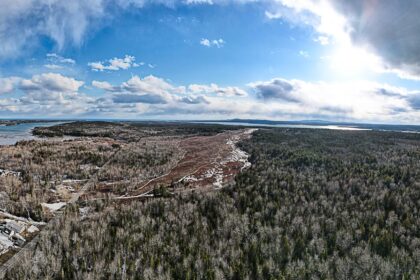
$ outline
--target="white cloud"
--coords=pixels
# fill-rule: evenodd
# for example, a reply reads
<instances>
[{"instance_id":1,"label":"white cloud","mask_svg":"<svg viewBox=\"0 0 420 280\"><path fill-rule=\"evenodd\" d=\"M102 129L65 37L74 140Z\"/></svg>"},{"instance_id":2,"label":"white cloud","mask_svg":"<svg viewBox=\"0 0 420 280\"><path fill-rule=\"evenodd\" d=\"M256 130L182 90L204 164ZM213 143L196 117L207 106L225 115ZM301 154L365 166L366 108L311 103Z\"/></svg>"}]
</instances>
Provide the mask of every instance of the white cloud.
<instances>
[{"instance_id":1,"label":"white cloud","mask_svg":"<svg viewBox=\"0 0 420 280\"><path fill-rule=\"evenodd\" d=\"M210 39L203 38L202 40L201 38L200 44L207 47L214 47L221 48L225 45L225 41L224 40L220 38L221 39L208 40Z\"/></svg>"},{"instance_id":2,"label":"white cloud","mask_svg":"<svg viewBox=\"0 0 420 280\"><path fill-rule=\"evenodd\" d=\"M47 63L43 65L45 66L44 67L50 70L60 70L66 68L68 68L68 66L72 66L76 64L76 62L75 60L70 58L66 58L55 53L49 53L47 54L46 55L46 59Z\"/></svg>"},{"instance_id":3,"label":"white cloud","mask_svg":"<svg viewBox=\"0 0 420 280\"><path fill-rule=\"evenodd\" d=\"M174 102L178 100L183 100L187 103L192 103L200 101L204 101L204 96L212 95L216 97L243 97L249 95L246 91L237 87L221 87L215 84L205 85L193 84L186 86L175 86L161 78L152 75L142 78L135 76L118 86L114 86L107 82L93 81L92 86L106 91L112 93L116 93L125 94L125 100L142 100L142 98L135 98L133 94L142 96L147 94L150 99L153 96L159 96L159 100L165 100L168 102Z\"/></svg>"},{"instance_id":4,"label":"white cloud","mask_svg":"<svg viewBox=\"0 0 420 280\"><path fill-rule=\"evenodd\" d=\"M91 85L105 92L99 97L89 96L80 91L84 82L71 77L50 73L44 73L27 79L15 77L1 78L0 83L7 85L2 87L4 93L16 90L22 91L22 95L6 95L0 99L0 112L4 115L18 114L52 116L86 116L90 115L98 117L139 117L156 118L166 116L181 118L232 118L236 117L249 118L292 119L321 119L355 121L420 123L420 92L409 90L405 88L367 81L338 82L334 83L318 82L309 82L280 78L264 81L259 81L248 84L246 90L231 86L223 87L213 84L205 85L195 84L179 86L159 77L151 76L142 77L135 76L117 86L105 81L93 81Z\"/></svg>"},{"instance_id":5,"label":"white cloud","mask_svg":"<svg viewBox=\"0 0 420 280\"><path fill-rule=\"evenodd\" d=\"M44 67L51 70L58 70L63 68L63 66L55 64L45 64Z\"/></svg>"},{"instance_id":6,"label":"white cloud","mask_svg":"<svg viewBox=\"0 0 420 280\"><path fill-rule=\"evenodd\" d=\"M92 105L94 98L89 97L79 91L84 82L58 74L52 73L43 73L45 74L35 75L29 79L14 77L13 79L18 86L17 88L23 92L23 96L0 99L0 111L16 114L34 115L41 116L57 116L76 115L85 113Z\"/></svg>"},{"instance_id":7,"label":"white cloud","mask_svg":"<svg viewBox=\"0 0 420 280\"><path fill-rule=\"evenodd\" d=\"M59 49L63 49L66 44L77 45L81 44L87 31L88 27L94 25L95 20L105 17L105 1L101 0L93 0L89 1L79 0L68 1L60 0L2 0L0 3L0 40L2 43L0 46L0 58L10 58L20 54L22 50L26 50L31 47L37 45L39 36L45 36L51 38L56 44Z\"/></svg>"},{"instance_id":8,"label":"white cloud","mask_svg":"<svg viewBox=\"0 0 420 280\"><path fill-rule=\"evenodd\" d=\"M194 84L183 86L176 86L163 79L153 76L142 78L135 76L127 81L115 86L107 82L94 82L93 85L108 92L107 98L112 105L107 110L136 112L150 116L176 115L186 118L194 118L200 116L208 117L218 115L226 118L237 117L267 118L278 119L303 119L317 118L335 120L383 122L415 122L420 123L420 112L416 112L420 106L420 92L412 91L406 89L385 84L366 81L360 81L329 83L323 82L307 82L300 80L290 80L279 78L266 81L259 81L248 84L248 92L236 87L221 87L215 84L204 85Z\"/></svg>"},{"instance_id":9,"label":"white cloud","mask_svg":"<svg viewBox=\"0 0 420 280\"><path fill-rule=\"evenodd\" d=\"M121 84L121 89L134 93L142 93L144 92L154 94L160 94L162 95L172 93L182 93L186 90L182 87L176 87L165 81L164 79L156 77L152 75L149 75L142 79L140 77L136 76L133 77L126 82Z\"/></svg>"},{"instance_id":10,"label":"white cloud","mask_svg":"<svg viewBox=\"0 0 420 280\"><path fill-rule=\"evenodd\" d=\"M329 83L322 82L314 83L297 80L288 80L279 78L268 81L255 82L249 84L259 99L270 104L276 103L280 104L284 111L290 113L299 113L309 115L333 116L336 118L342 118L361 121L384 121L393 122L404 119L409 115L412 117L416 115L416 120L412 119L413 122L419 122L420 115L416 109L419 93L415 91L410 91L404 88L394 87L386 84L364 81L360 81Z\"/></svg>"},{"instance_id":11,"label":"white cloud","mask_svg":"<svg viewBox=\"0 0 420 280\"><path fill-rule=\"evenodd\" d=\"M140 9L148 5L165 5L169 7L174 7L180 5L197 5L202 4L211 5L240 4L258 2L267 9L266 16L270 19L284 19L293 24L312 25L317 33L316 41L324 45L334 45L338 49L347 49L353 45L379 57L380 64L368 68L373 68L382 72L392 72L403 78L420 79L420 62L418 58L418 32L420 24L418 17L420 6L418 0L408 0L402 5L397 1L388 1L382 2L357 0L353 1L341 0L187 0L95 0L88 1L82 0L65 1L61 0L1 0L0 5L0 59L14 58L21 53L37 45L39 37L47 37L56 43L57 49L61 50L66 46L80 46L88 32L99 28L108 23L110 18L117 15L121 9ZM226 43L221 39L212 40L204 38L200 43L208 47L221 47ZM91 66L99 71L111 66L105 65L101 62L94 62Z\"/></svg>"},{"instance_id":12,"label":"white cloud","mask_svg":"<svg viewBox=\"0 0 420 280\"><path fill-rule=\"evenodd\" d=\"M13 92L14 88L15 90L15 85L18 80L18 78L12 77L8 78L0 78L0 94L5 94Z\"/></svg>"},{"instance_id":13,"label":"white cloud","mask_svg":"<svg viewBox=\"0 0 420 280\"><path fill-rule=\"evenodd\" d=\"M206 39L201 39L200 44L204 46L209 47L211 46L210 40Z\"/></svg>"},{"instance_id":14,"label":"white cloud","mask_svg":"<svg viewBox=\"0 0 420 280\"><path fill-rule=\"evenodd\" d=\"M115 89L109 82L103 81L98 81L94 80L93 82L92 80L92 86L96 87L96 88L108 91L117 91L120 89Z\"/></svg>"},{"instance_id":15,"label":"white cloud","mask_svg":"<svg viewBox=\"0 0 420 280\"><path fill-rule=\"evenodd\" d=\"M328 45L330 44L330 40L328 36L323 36L322 35L318 36L318 37L314 39L314 41L320 43L320 44L326 46L324 45Z\"/></svg>"},{"instance_id":16,"label":"white cloud","mask_svg":"<svg viewBox=\"0 0 420 280\"><path fill-rule=\"evenodd\" d=\"M300 50L299 53L299 55L305 58L309 58L309 53L306 51Z\"/></svg>"},{"instance_id":17,"label":"white cloud","mask_svg":"<svg viewBox=\"0 0 420 280\"><path fill-rule=\"evenodd\" d=\"M332 44L335 49L335 60L334 64L341 63L344 71L349 72L355 69L361 73L360 69L381 73L393 73L404 79L420 80L420 71L419 48L420 40L418 34L420 23L417 18L420 11L420 2L413 0L406 0L403 5L397 1L371 1L357 0L353 1L341 0L277 0L266 12L266 17L273 20L278 19L286 20L292 24L312 26L319 36L314 40L323 45ZM344 70L347 63L351 63L353 68ZM350 49L352 54L348 53Z\"/></svg>"},{"instance_id":18,"label":"white cloud","mask_svg":"<svg viewBox=\"0 0 420 280\"><path fill-rule=\"evenodd\" d=\"M54 42L58 50L62 50L67 46L80 46L89 32L96 30L108 24L113 17L119 16L121 10L140 9L148 5L163 5L172 8L179 5L215 4L258 2L255 0L88 0L73 0L69 1L65 0L0 0L0 59L10 59L27 52L35 46L39 45L39 37L48 37Z\"/></svg>"},{"instance_id":19,"label":"white cloud","mask_svg":"<svg viewBox=\"0 0 420 280\"><path fill-rule=\"evenodd\" d=\"M113 94L113 100L117 103L136 103L159 104L166 104L174 101L177 94L181 94L185 92L185 87L177 87L160 78L159 78L152 75L142 78L134 76L127 81L118 86L113 86L107 82L92 81L92 85L97 88L102 89Z\"/></svg>"},{"instance_id":20,"label":"white cloud","mask_svg":"<svg viewBox=\"0 0 420 280\"><path fill-rule=\"evenodd\" d=\"M54 63L69 64L73 65L77 63L76 62L74 59L68 58L63 57L55 53L48 53L46 56L48 60Z\"/></svg>"},{"instance_id":21,"label":"white cloud","mask_svg":"<svg viewBox=\"0 0 420 280\"><path fill-rule=\"evenodd\" d=\"M35 75L30 79L22 79L19 85L22 90L30 92L36 92L34 91L45 92L77 92L84 83L83 81L79 81L73 78L67 77L60 74L52 73L43 73L45 74Z\"/></svg>"},{"instance_id":22,"label":"white cloud","mask_svg":"<svg viewBox=\"0 0 420 280\"><path fill-rule=\"evenodd\" d=\"M185 2L187 5L196 4L207 4L212 5L215 3L211 0L185 0Z\"/></svg>"},{"instance_id":23,"label":"white cloud","mask_svg":"<svg viewBox=\"0 0 420 280\"><path fill-rule=\"evenodd\" d=\"M114 58L110 59L107 61L92 62L88 63L88 66L90 66L92 71L97 71L112 70L110 71L124 70L128 69L132 67L137 67L141 65L136 63L135 62L135 57L126 54L124 58Z\"/></svg>"},{"instance_id":24,"label":"white cloud","mask_svg":"<svg viewBox=\"0 0 420 280\"><path fill-rule=\"evenodd\" d=\"M206 85L192 84L188 86L189 93L190 92L194 94L215 94L219 96L226 96L230 97L235 96L247 96L247 92L237 87L220 87L217 85L213 83L214 84Z\"/></svg>"}]
</instances>

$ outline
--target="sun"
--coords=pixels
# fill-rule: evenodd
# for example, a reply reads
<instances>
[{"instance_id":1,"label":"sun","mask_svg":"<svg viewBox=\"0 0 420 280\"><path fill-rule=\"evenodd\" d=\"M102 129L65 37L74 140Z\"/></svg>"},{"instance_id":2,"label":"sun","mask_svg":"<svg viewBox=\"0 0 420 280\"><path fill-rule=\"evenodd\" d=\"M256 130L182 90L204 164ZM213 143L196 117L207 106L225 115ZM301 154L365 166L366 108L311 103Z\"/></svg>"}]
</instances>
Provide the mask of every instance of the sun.
<instances>
[{"instance_id":1,"label":"sun","mask_svg":"<svg viewBox=\"0 0 420 280\"><path fill-rule=\"evenodd\" d=\"M379 72L382 67L381 59L377 56L362 48L355 47L349 44L345 44L347 45L337 47L330 57L329 55L330 67L335 74L341 76L352 78L359 78L365 76L371 72Z\"/></svg>"}]
</instances>

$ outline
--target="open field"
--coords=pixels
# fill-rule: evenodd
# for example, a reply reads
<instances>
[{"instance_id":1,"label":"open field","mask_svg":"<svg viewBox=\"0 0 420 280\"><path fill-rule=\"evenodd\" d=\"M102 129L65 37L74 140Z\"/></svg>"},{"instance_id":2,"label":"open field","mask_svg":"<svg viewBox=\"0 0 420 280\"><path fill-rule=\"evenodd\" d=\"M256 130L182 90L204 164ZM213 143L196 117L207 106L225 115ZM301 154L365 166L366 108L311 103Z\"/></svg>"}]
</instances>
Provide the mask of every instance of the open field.
<instances>
[{"instance_id":1,"label":"open field","mask_svg":"<svg viewBox=\"0 0 420 280\"><path fill-rule=\"evenodd\" d=\"M212 186L218 188L222 187L223 184L232 180L234 176L238 174L242 168L246 167L247 159L247 154L240 154L235 145L238 142L248 138L253 130L242 130L238 131L224 133L211 136L200 136L188 138L181 140L179 147L186 152L180 162L166 175L146 184L142 186L139 190L143 192L154 188L161 185L166 186L171 186L175 189L184 188L191 188Z\"/></svg>"}]
</instances>

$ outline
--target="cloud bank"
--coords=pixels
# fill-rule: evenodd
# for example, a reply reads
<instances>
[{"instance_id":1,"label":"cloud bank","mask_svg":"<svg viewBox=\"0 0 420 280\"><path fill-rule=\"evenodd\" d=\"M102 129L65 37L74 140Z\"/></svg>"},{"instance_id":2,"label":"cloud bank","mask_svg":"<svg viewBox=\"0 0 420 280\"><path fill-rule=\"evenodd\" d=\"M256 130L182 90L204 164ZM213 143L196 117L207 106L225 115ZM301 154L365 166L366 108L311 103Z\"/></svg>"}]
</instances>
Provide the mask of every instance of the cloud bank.
<instances>
[{"instance_id":1,"label":"cloud bank","mask_svg":"<svg viewBox=\"0 0 420 280\"><path fill-rule=\"evenodd\" d=\"M15 115L61 117L147 118L196 119L208 118L223 119L236 117L241 118L263 118L287 120L292 119L313 118L331 120L383 122L420 123L420 92L376 82L360 81L330 83L305 81L280 77L269 80L252 82L241 88L232 86L224 87L215 84L205 85L196 84L184 85L176 85L165 79L151 75L143 77L135 76L117 85L104 81L94 81L90 84L101 94L92 95L85 92L90 88L85 86L85 81L54 73L45 73L28 78L12 77L0 79L0 83L7 84L0 99L0 112L9 116ZM12 97L14 92L19 93L18 97Z\"/></svg>"}]
</instances>

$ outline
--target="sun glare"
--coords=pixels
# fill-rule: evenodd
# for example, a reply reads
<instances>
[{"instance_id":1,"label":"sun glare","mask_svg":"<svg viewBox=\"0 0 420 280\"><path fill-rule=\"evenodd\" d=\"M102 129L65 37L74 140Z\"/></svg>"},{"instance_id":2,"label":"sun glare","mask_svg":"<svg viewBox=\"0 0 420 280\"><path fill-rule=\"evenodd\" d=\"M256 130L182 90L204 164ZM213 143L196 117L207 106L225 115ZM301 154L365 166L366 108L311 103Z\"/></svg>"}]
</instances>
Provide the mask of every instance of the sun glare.
<instances>
[{"instance_id":1,"label":"sun glare","mask_svg":"<svg viewBox=\"0 0 420 280\"><path fill-rule=\"evenodd\" d=\"M369 72L380 72L382 67L380 58L362 48L357 48L353 46L350 45L338 47L334 53L329 58L330 62L330 66L334 73L337 75L343 76L351 78L357 78L369 74Z\"/></svg>"}]
</instances>

